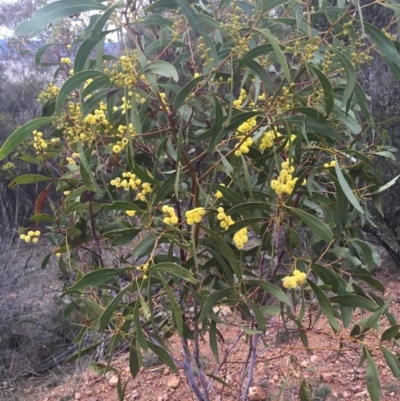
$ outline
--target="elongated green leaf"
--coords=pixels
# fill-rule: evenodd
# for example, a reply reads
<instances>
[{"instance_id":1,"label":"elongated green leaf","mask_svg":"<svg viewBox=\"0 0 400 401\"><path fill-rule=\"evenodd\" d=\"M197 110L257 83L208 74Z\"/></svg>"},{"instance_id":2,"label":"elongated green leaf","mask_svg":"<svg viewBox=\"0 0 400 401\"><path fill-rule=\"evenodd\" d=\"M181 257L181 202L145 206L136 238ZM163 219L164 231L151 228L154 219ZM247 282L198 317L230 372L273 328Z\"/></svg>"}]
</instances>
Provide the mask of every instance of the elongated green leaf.
<instances>
[{"instance_id":1,"label":"elongated green leaf","mask_svg":"<svg viewBox=\"0 0 400 401\"><path fill-rule=\"evenodd\" d=\"M117 276L126 272L130 270L129 268L121 269L112 269L108 268L106 269L102 269L96 270L85 275L72 286L67 289L67 293L77 291L82 289L88 285L93 286L97 286L106 282Z\"/></svg>"},{"instance_id":2,"label":"elongated green leaf","mask_svg":"<svg viewBox=\"0 0 400 401\"><path fill-rule=\"evenodd\" d=\"M89 186L87 182L84 183L88 186L88 189L93 189L97 194L101 193L101 190L97 183L92 171L91 170L89 162L86 155L80 142L79 141L77 145L80 158L80 169L82 176L83 180L84 178L84 174L85 172L88 178L89 176L90 184Z\"/></svg>"},{"instance_id":3,"label":"elongated green leaf","mask_svg":"<svg viewBox=\"0 0 400 401\"><path fill-rule=\"evenodd\" d=\"M291 304L287 296L280 288L275 285L271 283L257 280L249 280L248 283L259 287L273 297L289 306L291 305Z\"/></svg>"},{"instance_id":4,"label":"elongated green leaf","mask_svg":"<svg viewBox=\"0 0 400 401\"><path fill-rule=\"evenodd\" d=\"M371 401L380 401L381 397L381 386L380 382L379 373L375 363L372 358L370 352L365 347L365 351L367 359L367 368L366 372L367 388Z\"/></svg>"},{"instance_id":5,"label":"elongated green leaf","mask_svg":"<svg viewBox=\"0 0 400 401\"><path fill-rule=\"evenodd\" d=\"M100 2L93 0L61 0L48 4L34 12L31 20L24 21L17 26L15 33L18 36L27 36L35 32L39 31L46 26L59 20L66 17L78 14L82 12L97 10L105 10L108 8Z\"/></svg>"},{"instance_id":6,"label":"elongated green leaf","mask_svg":"<svg viewBox=\"0 0 400 401\"><path fill-rule=\"evenodd\" d=\"M106 25L109 20L112 13L120 6L120 2L118 2L118 3L112 6L105 11L98 19L95 23L92 29L90 34L90 38L93 40L100 41L103 37L105 33L103 30L104 26Z\"/></svg>"},{"instance_id":7,"label":"elongated green leaf","mask_svg":"<svg viewBox=\"0 0 400 401\"><path fill-rule=\"evenodd\" d=\"M90 204L89 202L83 203L77 202L73 202L73 203L67 206L63 212L62 215L66 215L70 213L77 212L81 213L82 212L88 209Z\"/></svg>"},{"instance_id":8,"label":"elongated green leaf","mask_svg":"<svg viewBox=\"0 0 400 401\"><path fill-rule=\"evenodd\" d=\"M56 114L61 117L61 110L64 103L67 97L72 91L76 89L86 81L89 79L93 79L101 76L109 78L107 75L100 71L92 70L86 71L81 71L75 74L68 79L63 85L60 90L56 103Z\"/></svg>"},{"instance_id":9,"label":"elongated green leaf","mask_svg":"<svg viewBox=\"0 0 400 401\"><path fill-rule=\"evenodd\" d=\"M98 330L101 332L104 331L108 324L121 299L125 293L130 287L130 285L128 285L122 289L121 290L110 303L105 310L104 310L99 319L99 326Z\"/></svg>"},{"instance_id":10,"label":"elongated green leaf","mask_svg":"<svg viewBox=\"0 0 400 401\"><path fill-rule=\"evenodd\" d=\"M181 336L183 335L183 326L182 311L177 302L171 289L161 273L158 273L157 276L161 281L163 285L163 288L166 292L170 303L173 316L177 331L180 337Z\"/></svg>"},{"instance_id":11,"label":"elongated green leaf","mask_svg":"<svg viewBox=\"0 0 400 401\"><path fill-rule=\"evenodd\" d=\"M149 234L141 240L141 242L135 246L132 255L132 257L139 259L144 256L146 256L150 254L155 244L156 240L156 239L153 234Z\"/></svg>"},{"instance_id":12,"label":"elongated green leaf","mask_svg":"<svg viewBox=\"0 0 400 401\"><path fill-rule=\"evenodd\" d=\"M55 45L55 43L51 43L41 46L36 52L35 57L35 61L36 65L41 66L41 59L43 55L46 51L49 48Z\"/></svg>"},{"instance_id":13,"label":"elongated green leaf","mask_svg":"<svg viewBox=\"0 0 400 401\"><path fill-rule=\"evenodd\" d=\"M44 176L35 174L27 174L18 177L11 181L9 185L11 188L17 185L29 184L52 180L50 179L52 178Z\"/></svg>"},{"instance_id":14,"label":"elongated green leaf","mask_svg":"<svg viewBox=\"0 0 400 401\"><path fill-rule=\"evenodd\" d=\"M312 271L323 281L325 285L329 285L332 286L332 289L336 294L339 290L340 284L339 279L336 273L332 271L326 266L319 265L312 262L311 267Z\"/></svg>"},{"instance_id":15,"label":"elongated green leaf","mask_svg":"<svg viewBox=\"0 0 400 401\"><path fill-rule=\"evenodd\" d=\"M86 63L90 54L96 46L98 42L98 40L94 40L90 38L86 38L82 43L77 51L74 63L74 74L75 74L83 70Z\"/></svg>"},{"instance_id":16,"label":"elongated green leaf","mask_svg":"<svg viewBox=\"0 0 400 401\"><path fill-rule=\"evenodd\" d=\"M218 305L218 301L231 295L233 295L233 289L229 288L222 290L216 292L209 296L201 310L198 320L200 322L202 322L207 316L211 309Z\"/></svg>"},{"instance_id":17,"label":"elongated green leaf","mask_svg":"<svg viewBox=\"0 0 400 401\"><path fill-rule=\"evenodd\" d=\"M273 51L274 51L274 47L270 44L264 44L255 47L248 51L239 61L237 66L237 70L248 64L248 62L253 60L258 57L267 55ZM284 49L283 45L281 49Z\"/></svg>"},{"instance_id":18,"label":"elongated green leaf","mask_svg":"<svg viewBox=\"0 0 400 401\"><path fill-rule=\"evenodd\" d=\"M173 105L174 110L178 110L185 102L185 101L189 94L193 92L193 90L197 85L200 82L204 79L204 76L200 76L198 77L193 79L182 88L176 96Z\"/></svg>"},{"instance_id":19,"label":"elongated green leaf","mask_svg":"<svg viewBox=\"0 0 400 401\"><path fill-rule=\"evenodd\" d=\"M198 280L194 277L190 271L180 266L173 263L165 262L162 263L159 263L154 265L149 268L148 272L151 273L157 273L155 272L163 273L167 273L172 275L183 279L196 285L197 281Z\"/></svg>"},{"instance_id":20,"label":"elongated green leaf","mask_svg":"<svg viewBox=\"0 0 400 401\"><path fill-rule=\"evenodd\" d=\"M394 185L397 181L400 176L400 175L398 175L390 181L381 187L377 190L376 190L369 194L371 195L375 195L380 193L384 191Z\"/></svg>"},{"instance_id":21,"label":"elongated green leaf","mask_svg":"<svg viewBox=\"0 0 400 401\"><path fill-rule=\"evenodd\" d=\"M379 321L383 314L387 309L389 305L390 301L390 298L383 306L371 315L369 316L364 325L362 332L363 333L375 327Z\"/></svg>"},{"instance_id":22,"label":"elongated green leaf","mask_svg":"<svg viewBox=\"0 0 400 401\"><path fill-rule=\"evenodd\" d=\"M361 213L364 214L364 212L350 187L341 170L338 162L335 156L335 171L339 182L344 193L349 201L355 208L357 210Z\"/></svg>"},{"instance_id":23,"label":"elongated green leaf","mask_svg":"<svg viewBox=\"0 0 400 401\"><path fill-rule=\"evenodd\" d=\"M345 70L346 80L346 87L342 99L341 107L343 107L351 97L355 87L356 81L356 74L355 69L348 57L339 50L334 48L335 47L330 47L330 50L334 52L338 59L339 59Z\"/></svg>"},{"instance_id":24,"label":"elongated green leaf","mask_svg":"<svg viewBox=\"0 0 400 401\"><path fill-rule=\"evenodd\" d=\"M135 210L140 212L146 209L147 205L145 202L139 201L128 202L126 201L117 201L110 204L101 204L102 207L108 210L122 211Z\"/></svg>"},{"instance_id":25,"label":"elongated green leaf","mask_svg":"<svg viewBox=\"0 0 400 401\"><path fill-rule=\"evenodd\" d=\"M169 352L164 348L149 341L148 340L148 345L149 347L160 359L162 361L174 372L177 373L177 369L173 360Z\"/></svg>"},{"instance_id":26,"label":"elongated green leaf","mask_svg":"<svg viewBox=\"0 0 400 401\"><path fill-rule=\"evenodd\" d=\"M86 98L89 94L93 94L96 91L104 87L109 88L111 84L109 75L104 75L95 79L88 85L82 90L81 95L82 99Z\"/></svg>"},{"instance_id":27,"label":"elongated green leaf","mask_svg":"<svg viewBox=\"0 0 400 401\"><path fill-rule=\"evenodd\" d=\"M147 351L148 347L145 334L144 333L142 328L142 324L140 320L139 311L139 302L136 302L134 311L133 316L138 345L144 350Z\"/></svg>"},{"instance_id":28,"label":"elongated green leaf","mask_svg":"<svg viewBox=\"0 0 400 401\"><path fill-rule=\"evenodd\" d=\"M342 305L354 307L358 307L367 309L371 311L376 311L377 307L374 303L367 299L358 295L349 294L345 295L340 295L329 298L330 302L333 303L338 303Z\"/></svg>"},{"instance_id":29,"label":"elongated green leaf","mask_svg":"<svg viewBox=\"0 0 400 401\"><path fill-rule=\"evenodd\" d=\"M54 121L56 119L53 117L40 117L42 118L35 119L21 126L8 137L0 149L0 160L2 160L7 156L20 144L30 135L31 135L33 131L49 123Z\"/></svg>"},{"instance_id":30,"label":"elongated green leaf","mask_svg":"<svg viewBox=\"0 0 400 401\"><path fill-rule=\"evenodd\" d=\"M394 44L382 31L382 30L375 26L364 21L365 32L369 34L371 39L376 45L377 50L382 53L385 59L386 60L390 61L389 65L390 66L395 76L397 73L397 69L393 70L392 65L400 66L400 55L396 48ZM391 7L388 4L387 7Z\"/></svg>"},{"instance_id":31,"label":"elongated green leaf","mask_svg":"<svg viewBox=\"0 0 400 401\"><path fill-rule=\"evenodd\" d=\"M324 314L327 318L332 328L337 333L339 329L339 325L337 321L334 316L334 310L330 301L329 300L320 288L311 280L306 279L308 280L306 281L313 291Z\"/></svg>"},{"instance_id":32,"label":"elongated green leaf","mask_svg":"<svg viewBox=\"0 0 400 401\"><path fill-rule=\"evenodd\" d=\"M400 379L400 363L396 356L388 349L384 346L380 346L380 348L382 352L386 362L392 373L395 378Z\"/></svg>"},{"instance_id":33,"label":"elongated green leaf","mask_svg":"<svg viewBox=\"0 0 400 401\"><path fill-rule=\"evenodd\" d=\"M311 397L309 393L309 391L306 384L305 380L303 380L300 387L299 392L299 397L300 401L311 401Z\"/></svg>"},{"instance_id":34,"label":"elongated green leaf","mask_svg":"<svg viewBox=\"0 0 400 401\"><path fill-rule=\"evenodd\" d=\"M220 234L217 234L213 231L207 228L202 226L202 228L219 249L224 257L226 258L230 265L239 280L242 278L242 272L237 259L233 251L226 241L222 238Z\"/></svg>"},{"instance_id":35,"label":"elongated green leaf","mask_svg":"<svg viewBox=\"0 0 400 401\"><path fill-rule=\"evenodd\" d=\"M216 323L213 319L210 324L209 335L209 340L210 346L216 361L218 365L219 363L219 353L216 333L217 331Z\"/></svg>"},{"instance_id":36,"label":"elongated green leaf","mask_svg":"<svg viewBox=\"0 0 400 401\"><path fill-rule=\"evenodd\" d=\"M266 70L257 62L253 60L248 62L247 61L247 66L252 70L254 74L258 76L263 83L265 83L267 91L270 95L274 93L274 85L271 78Z\"/></svg>"},{"instance_id":37,"label":"elongated green leaf","mask_svg":"<svg viewBox=\"0 0 400 401\"><path fill-rule=\"evenodd\" d=\"M359 134L362 130L361 126L360 125L356 120L350 113L346 114L346 112L340 109L335 105L332 112L332 115L338 118L342 123L348 127L352 134Z\"/></svg>"},{"instance_id":38,"label":"elongated green leaf","mask_svg":"<svg viewBox=\"0 0 400 401\"><path fill-rule=\"evenodd\" d=\"M309 228L323 240L329 243L333 238L333 234L329 227L322 221L314 216L300 209L295 208L291 207L286 207L290 210L300 218Z\"/></svg>"},{"instance_id":39,"label":"elongated green leaf","mask_svg":"<svg viewBox=\"0 0 400 401\"><path fill-rule=\"evenodd\" d=\"M107 96L114 93L119 90L115 89L113 91L107 88L100 90L94 94L89 98L86 100L82 107L82 117L84 118L97 108L100 102L104 100Z\"/></svg>"},{"instance_id":40,"label":"elongated green leaf","mask_svg":"<svg viewBox=\"0 0 400 401\"><path fill-rule=\"evenodd\" d=\"M163 76L164 77L173 78L176 82L179 79L178 74L174 66L171 64L164 61L154 61L149 63L139 72L139 76L140 75L144 73L151 73Z\"/></svg>"},{"instance_id":41,"label":"elongated green leaf","mask_svg":"<svg viewBox=\"0 0 400 401\"><path fill-rule=\"evenodd\" d=\"M187 1L183 0L175 0L176 4L178 4L179 7L187 19L190 27L195 30L199 32L203 32L204 28L203 24L196 11L189 5Z\"/></svg>"},{"instance_id":42,"label":"elongated green leaf","mask_svg":"<svg viewBox=\"0 0 400 401\"><path fill-rule=\"evenodd\" d=\"M288 82L290 82L291 78L290 77L290 71L288 63L286 58L277 40L274 36L270 31L270 30L265 28L263 29L257 29L260 33L268 39L273 47L279 63L284 73L285 77Z\"/></svg>"},{"instance_id":43,"label":"elongated green leaf","mask_svg":"<svg viewBox=\"0 0 400 401\"><path fill-rule=\"evenodd\" d=\"M393 339L398 333L400 329L400 325L394 325L385 330L382 334L381 339L381 343L385 341L389 341Z\"/></svg>"},{"instance_id":44,"label":"elongated green leaf","mask_svg":"<svg viewBox=\"0 0 400 401\"><path fill-rule=\"evenodd\" d=\"M334 104L334 95L332 87L329 81L326 77L323 72L319 70L316 66L312 65L310 65L310 67L318 77L319 79L324 92L326 111L327 115L328 115L332 112Z\"/></svg>"},{"instance_id":45,"label":"elongated green leaf","mask_svg":"<svg viewBox=\"0 0 400 401\"><path fill-rule=\"evenodd\" d=\"M134 346L132 345L130 346L129 355L129 366L131 375L135 378L139 372L140 370L140 360L138 356L138 352Z\"/></svg>"}]
</instances>

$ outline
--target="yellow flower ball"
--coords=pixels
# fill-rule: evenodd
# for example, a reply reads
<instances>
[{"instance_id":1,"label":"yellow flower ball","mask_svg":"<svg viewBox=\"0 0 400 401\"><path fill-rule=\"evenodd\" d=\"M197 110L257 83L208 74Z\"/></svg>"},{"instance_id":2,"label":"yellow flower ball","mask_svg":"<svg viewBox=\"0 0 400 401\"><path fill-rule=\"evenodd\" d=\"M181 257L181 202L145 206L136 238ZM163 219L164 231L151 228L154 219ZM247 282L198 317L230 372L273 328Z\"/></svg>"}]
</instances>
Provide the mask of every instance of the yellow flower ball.
<instances>
[{"instance_id":1,"label":"yellow flower ball","mask_svg":"<svg viewBox=\"0 0 400 401\"><path fill-rule=\"evenodd\" d=\"M121 146L117 145L114 145L112 149L113 149L113 152L117 154L121 152L122 150Z\"/></svg>"},{"instance_id":2,"label":"yellow flower ball","mask_svg":"<svg viewBox=\"0 0 400 401\"><path fill-rule=\"evenodd\" d=\"M38 238L36 237L32 239L33 244L34 243L37 243L38 242Z\"/></svg>"},{"instance_id":3,"label":"yellow flower ball","mask_svg":"<svg viewBox=\"0 0 400 401\"><path fill-rule=\"evenodd\" d=\"M39 230L36 230L34 234L36 235L34 236L40 236L40 234L41 234Z\"/></svg>"},{"instance_id":4,"label":"yellow flower ball","mask_svg":"<svg viewBox=\"0 0 400 401\"><path fill-rule=\"evenodd\" d=\"M135 210L128 210L127 209L126 214L131 217L135 216L136 212Z\"/></svg>"}]
</instances>

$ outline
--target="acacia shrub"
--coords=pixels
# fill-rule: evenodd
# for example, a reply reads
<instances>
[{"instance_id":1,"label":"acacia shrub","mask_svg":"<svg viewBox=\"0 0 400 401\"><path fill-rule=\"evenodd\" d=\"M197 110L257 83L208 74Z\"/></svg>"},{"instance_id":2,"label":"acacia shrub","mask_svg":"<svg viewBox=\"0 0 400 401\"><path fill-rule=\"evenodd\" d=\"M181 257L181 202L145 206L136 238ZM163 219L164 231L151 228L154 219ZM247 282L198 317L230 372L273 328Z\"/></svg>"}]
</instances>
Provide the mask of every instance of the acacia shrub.
<instances>
[{"instance_id":1,"label":"acacia shrub","mask_svg":"<svg viewBox=\"0 0 400 401\"><path fill-rule=\"evenodd\" d=\"M381 133L368 111L366 94L356 78L361 66L371 61L372 53L379 50L397 80L400 76L400 58L396 36L363 21L361 5L321 2L312 6L292 1L241 1L203 2L160 0L153 3L61 0L44 6L17 27L16 35L32 35L45 28L49 20L61 21L89 10L93 12L85 29L61 43L65 50L57 72L66 78L60 89L51 83L43 95L43 116L15 130L0 150L0 160L29 136L42 173L14 178L12 186L42 181L63 194L60 202L52 203L52 214L41 213L42 204L53 201L45 193L39 201L30 227L20 227L21 238L29 243L44 233L55 246L42 265L55 253L62 267L77 271L77 280L64 294L72 300L65 313L78 309L84 323L76 341L83 341L92 331L93 345L80 349L75 358L108 341L109 363L115 347L124 340L130 347L130 371L135 377L142 363L142 351L152 351L173 370L182 365L194 395L200 400L209 400L213 382L222 378L206 376L200 360L199 347L201 337L207 335L217 363L221 368L218 324L238 325L250 342L243 378L236 389L239 399L245 400L252 382L257 349L268 326L266 316L279 314L284 325L290 322L297 327L304 346L308 348L307 333L324 314L337 340L342 329L352 328L348 340L360 345L360 363L367 363L367 389L372 400L381 399L379 375L371 350L362 340L384 320L390 325L376 342L395 377L400 377L400 362L391 352L400 328L381 294L386 289L370 273L381 262L375 249L363 236L361 226L372 221L370 208L380 209L382 192L397 181L382 182L377 178L372 159L386 146L379 143ZM116 32L131 45L119 58L103 52L106 37ZM244 322L226 322L217 310L224 305L241 312ZM183 359L176 360L167 343L174 333L181 338ZM305 316L310 291L318 301L318 313ZM358 309L371 311L370 317L354 323L353 314ZM302 400L310 399L307 383L302 378L299 395ZM49 123L54 130L46 137L39 129ZM320 16L327 20L328 29L318 30ZM36 54L39 61L49 48L45 44ZM398 11L398 6L390 2L379 5ZM111 266L108 254L118 260L118 266ZM88 251L92 256L89 261L82 256Z\"/></svg>"}]
</instances>

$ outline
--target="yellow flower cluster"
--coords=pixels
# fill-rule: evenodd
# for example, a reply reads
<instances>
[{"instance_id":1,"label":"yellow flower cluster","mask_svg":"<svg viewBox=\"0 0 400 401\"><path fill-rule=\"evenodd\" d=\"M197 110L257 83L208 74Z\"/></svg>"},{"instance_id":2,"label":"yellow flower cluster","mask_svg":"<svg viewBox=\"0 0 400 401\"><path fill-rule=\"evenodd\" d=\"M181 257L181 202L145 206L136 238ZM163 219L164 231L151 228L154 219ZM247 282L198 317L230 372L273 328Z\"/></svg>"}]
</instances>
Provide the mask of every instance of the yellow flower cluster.
<instances>
[{"instance_id":1,"label":"yellow flower cluster","mask_svg":"<svg viewBox=\"0 0 400 401\"><path fill-rule=\"evenodd\" d=\"M138 190L141 183L141 179L137 178L135 174L129 172L125 172L122 174L123 180L119 177L115 178L116 179L111 180L110 184L118 188L122 188L128 191L129 189Z\"/></svg>"},{"instance_id":2,"label":"yellow flower cluster","mask_svg":"<svg viewBox=\"0 0 400 401\"><path fill-rule=\"evenodd\" d=\"M256 116L255 116L253 117L252 117L240 125L237 130L238 132L237 136L238 135L241 134L245 134L251 131L257 124L256 120Z\"/></svg>"},{"instance_id":3,"label":"yellow flower cluster","mask_svg":"<svg viewBox=\"0 0 400 401\"><path fill-rule=\"evenodd\" d=\"M110 73L111 75L110 81L115 83L118 87L129 87L135 85L138 77L138 73L137 69L138 63L138 57L135 51L130 54L121 56L117 63L113 67L111 71L107 68L103 69L105 73Z\"/></svg>"},{"instance_id":4,"label":"yellow flower cluster","mask_svg":"<svg viewBox=\"0 0 400 401\"><path fill-rule=\"evenodd\" d=\"M57 97L60 90L61 89L51 83L48 83L45 89L39 95L37 100L39 101L37 102L43 102L43 103L50 99Z\"/></svg>"},{"instance_id":5,"label":"yellow flower cluster","mask_svg":"<svg viewBox=\"0 0 400 401\"><path fill-rule=\"evenodd\" d=\"M226 214L223 207L219 207L218 210L217 208L218 212L217 218L220 222L220 226L226 230L232 225L234 224L234 222L231 216L227 215Z\"/></svg>"},{"instance_id":6,"label":"yellow flower cluster","mask_svg":"<svg viewBox=\"0 0 400 401\"><path fill-rule=\"evenodd\" d=\"M60 60L60 62L66 64L66 65L70 65L71 63L71 59L68 57L62 57Z\"/></svg>"},{"instance_id":7,"label":"yellow flower cluster","mask_svg":"<svg viewBox=\"0 0 400 401\"><path fill-rule=\"evenodd\" d=\"M131 217L135 216L136 212L136 210L127 210L126 213L129 217Z\"/></svg>"},{"instance_id":8,"label":"yellow flower cluster","mask_svg":"<svg viewBox=\"0 0 400 401\"><path fill-rule=\"evenodd\" d=\"M234 234L233 240L235 244L238 249L243 249L244 245L248 242L247 229L248 228L243 228Z\"/></svg>"},{"instance_id":9,"label":"yellow flower cluster","mask_svg":"<svg viewBox=\"0 0 400 401\"><path fill-rule=\"evenodd\" d=\"M284 288L289 288L294 289L298 286L303 285L305 282L307 277L306 273L298 271L297 269L293 271L293 275L284 277L283 282L283 284L282 284Z\"/></svg>"},{"instance_id":10,"label":"yellow flower cluster","mask_svg":"<svg viewBox=\"0 0 400 401\"><path fill-rule=\"evenodd\" d=\"M47 144L42 138L43 134L42 132L39 132L35 130L34 132L33 130L33 147L35 148L37 152L35 153L39 154L41 150L42 151L47 148L48 145Z\"/></svg>"},{"instance_id":11,"label":"yellow flower cluster","mask_svg":"<svg viewBox=\"0 0 400 401\"><path fill-rule=\"evenodd\" d=\"M37 243L38 242L38 238L40 235L41 234L39 230L35 231L30 231L26 234L22 234L20 235L20 239L26 241L24 242L28 243L32 240L33 243Z\"/></svg>"},{"instance_id":12,"label":"yellow flower cluster","mask_svg":"<svg viewBox=\"0 0 400 401\"><path fill-rule=\"evenodd\" d=\"M122 188L126 191L129 191L130 189L139 191L137 194L136 198L144 202L148 201L147 200L147 195L152 192L152 186L148 183L142 183L140 179L133 173L127 172L122 173L122 179L118 177L110 181L111 185L117 188Z\"/></svg>"},{"instance_id":13,"label":"yellow flower cluster","mask_svg":"<svg viewBox=\"0 0 400 401\"><path fill-rule=\"evenodd\" d=\"M233 101L233 106L239 108L241 107L245 100L247 96L246 90L242 88L240 92L239 98L237 100Z\"/></svg>"},{"instance_id":14,"label":"yellow flower cluster","mask_svg":"<svg viewBox=\"0 0 400 401\"><path fill-rule=\"evenodd\" d=\"M132 139L135 135L133 126L131 123L127 126L123 125L119 125L118 129L117 129L119 134L116 136L123 139L118 140L116 144L112 148L114 153L119 153L125 148L129 141L128 138L124 137L124 136L127 131L127 133Z\"/></svg>"},{"instance_id":15,"label":"yellow flower cluster","mask_svg":"<svg viewBox=\"0 0 400 401\"><path fill-rule=\"evenodd\" d=\"M236 156L240 156L244 153L245 154L249 153L249 149L252 144L253 143L251 138L249 136L241 145L236 148L235 152L234 152Z\"/></svg>"},{"instance_id":16,"label":"yellow flower cluster","mask_svg":"<svg viewBox=\"0 0 400 401\"><path fill-rule=\"evenodd\" d=\"M165 217L163 220L164 223L169 224L177 224L178 222L178 217L176 216L174 208L167 205L164 205L162 208L162 212L164 213Z\"/></svg>"},{"instance_id":17,"label":"yellow flower cluster","mask_svg":"<svg viewBox=\"0 0 400 401\"><path fill-rule=\"evenodd\" d=\"M324 163L323 167L326 168L328 168L335 167L336 163L335 160L331 160L333 161L330 161L330 163Z\"/></svg>"},{"instance_id":18,"label":"yellow flower cluster","mask_svg":"<svg viewBox=\"0 0 400 401\"><path fill-rule=\"evenodd\" d=\"M152 192L152 188L150 184L148 183L144 183L143 182L141 191L137 193L137 199L142 200L140 201L146 202L147 200L147 195L151 193Z\"/></svg>"},{"instance_id":19,"label":"yellow flower cluster","mask_svg":"<svg viewBox=\"0 0 400 401\"><path fill-rule=\"evenodd\" d=\"M187 220L187 224L190 225L192 225L196 223L200 223L205 213L205 209L203 207L199 207L194 209L186 211L185 215Z\"/></svg>"},{"instance_id":20,"label":"yellow flower cluster","mask_svg":"<svg viewBox=\"0 0 400 401\"><path fill-rule=\"evenodd\" d=\"M76 165L76 161L79 160L79 154L77 153L73 153L70 157L66 157L66 161L67 160L69 165Z\"/></svg>"},{"instance_id":21,"label":"yellow flower cluster","mask_svg":"<svg viewBox=\"0 0 400 401\"><path fill-rule=\"evenodd\" d=\"M236 137L239 141L243 140L246 134L252 130L257 124L256 119L256 117L254 116L243 123L239 126L237 130ZM253 142L251 138L249 137L245 139L245 140L241 145L236 147L235 154L236 156L240 156L244 153L245 154L249 153L249 149Z\"/></svg>"},{"instance_id":22,"label":"yellow flower cluster","mask_svg":"<svg viewBox=\"0 0 400 401\"><path fill-rule=\"evenodd\" d=\"M271 181L271 188L279 195L283 193L291 194L296 183L299 178L292 178L292 174L295 170L292 164L289 168L289 162L286 161L281 164L282 169L280 173L278 178Z\"/></svg>"},{"instance_id":23,"label":"yellow flower cluster","mask_svg":"<svg viewBox=\"0 0 400 401\"><path fill-rule=\"evenodd\" d=\"M290 137L290 142L288 141L286 144L285 149L288 149L289 147L289 143L291 142L292 144L296 139L297 138L296 135L292 134Z\"/></svg>"},{"instance_id":24,"label":"yellow flower cluster","mask_svg":"<svg viewBox=\"0 0 400 401\"><path fill-rule=\"evenodd\" d=\"M83 122L88 124L91 125L96 125L101 124L107 126L109 125L109 122L105 113L106 107L105 103L104 102L100 102L99 107L93 111L93 114L88 114L90 115L86 116Z\"/></svg>"},{"instance_id":25,"label":"yellow flower cluster","mask_svg":"<svg viewBox=\"0 0 400 401\"><path fill-rule=\"evenodd\" d=\"M218 200L219 199L223 198L223 195L221 191L217 190L216 194L215 192L215 196ZM225 186L225 184L220 184L221 186Z\"/></svg>"},{"instance_id":26,"label":"yellow flower cluster","mask_svg":"<svg viewBox=\"0 0 400 401\"><path fill-rule=\"evenodd\" d=\"M11 162L7 162L2 166L2 170L6 171L11 169L15 167L15 164Z\"/></svg>"},{"instance_id":27,"label":"yellow flower cluster","mask_svg":"<svg viewBox=\"0 0 400 401\"><path fill-rule=\"evenodd\" d=\"M265 132L261 140L261 142L260 147L259 145L260 150L264 150L273 146L273 142L274 138L280 136L280 134L275 132L274 130L270 130Z\"/></svg>"},{"instance_id":28,"label":"yellow flower cluster","mask_svg":"<svg viewBox=\"0 0 400 401\"><path fill-rule=\"evenodd\" d=\"M144 280L148 278L148 274L147 276L146 271L148 270L149 266L149 262L147 262L141 266L137 266L136 269L136 270L141 271L143 272L143 276L142 277Z\"/></svg>"},{"instance_id":29,"label":"yellow flower cluster","mask_svg":"<svg viewBox=\"0 0 400 401\"><path fill-rule=\"evenodd\" d=\"M165 108L168 112L170 109L167 105L166 101L165 100L166 94L164 93L159 93L161 100L165 106Z\"/></svg>"}]
</instances>

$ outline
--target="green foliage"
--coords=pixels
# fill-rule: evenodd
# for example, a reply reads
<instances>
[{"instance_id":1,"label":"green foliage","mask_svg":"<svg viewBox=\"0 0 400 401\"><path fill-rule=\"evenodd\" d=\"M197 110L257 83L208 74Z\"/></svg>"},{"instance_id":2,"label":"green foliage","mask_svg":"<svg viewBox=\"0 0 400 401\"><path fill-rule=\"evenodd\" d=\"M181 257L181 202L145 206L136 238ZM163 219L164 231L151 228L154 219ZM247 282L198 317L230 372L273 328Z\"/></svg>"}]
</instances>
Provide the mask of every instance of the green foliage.
<instances>
[{"instance_id":1,"label":"green foliage","mask_svg":"<svg viewBox=\"0 0 400 401\"><path fill-rule=\"evenodd\" d=\"M177 364L166 343L175 332L181 337L184 356L183 366L197 398L208 400L207 380L220 380L205 377L199 354L199 337L208 332L214 357L219 360L218 341L222 336L217 325L225 322L220 312L222 307L240 312L246 323L233 321L228 324L238 325L254 344L251 358L256 358L257 344L267 327L263 313L280 314L286 326L291 323L308 349L305 323L310 329L324 314L335 333L350 325L355 309L372 311L371 315L354 325L351 341L362 341L370 330L378 329L380 320L387 318L392 326L382 334L382 342L396 341L398 326L383 299L372 291L385 289L370 273L381 262L376 251L364 238L360 227L371 220L372 199L377 206L383 190L396 182L382 183L377 177L372 160L381 152L366 104L367 97L355 78L362 65L369 62L374 48L362 33L365 28L395 74L400 65L395 38L361 21L351 8L341 9L323 2L311 10L294 1L265 1L202 3L162 0L146 6L109 2L107 10L104 2L63 0L46 5L16 29L19 35L38 33L51 17L56 20L89 10L103 10L104 14L93 14L82 36L70 39L81 46L73 52L71 43L64 43L68 50L57 73L65 78L61 88L49 85L41 97L45 102L46 116L27 123L12 134L0 150L3 159L38 127L51 123L50 138L34 131L35 158L27 159L41 167L40 175L16 177L13 186L48 178L50 186L61 193L61 201L53 200L51 221L46 228L62 267L77 270L77 281L66 291L86 323L78 342L89 327L93 333L106 331L110 336L109 357L121 340L130 344L130 370L134 377L144 362L142 350L153 353L174 371ZM367 387L372 400L380 399L379 377L371 352L365 347L362 360L367 362ZM102 39L116 31L133 46L118 57L105 54ZM306 285L318 300L320 312L305 319ZM396 377L399 371L398 361L384 345L380 349ZM318 32L315 18L320 15L329 20L329 30ZM307 382L301 381L299 399L310 400ZM253 375L252 364L240 399L245 400ZM91 253L84 263L76 263L76 254ZM73 356L78 357L105 341L101 340ZM203 386L192 380L194 370ZM39 49L39 63L46 48ZM69 70L73 59L76 72ZM121 383L118 396L124 397Z\"/></svg>"}]
</instances>

